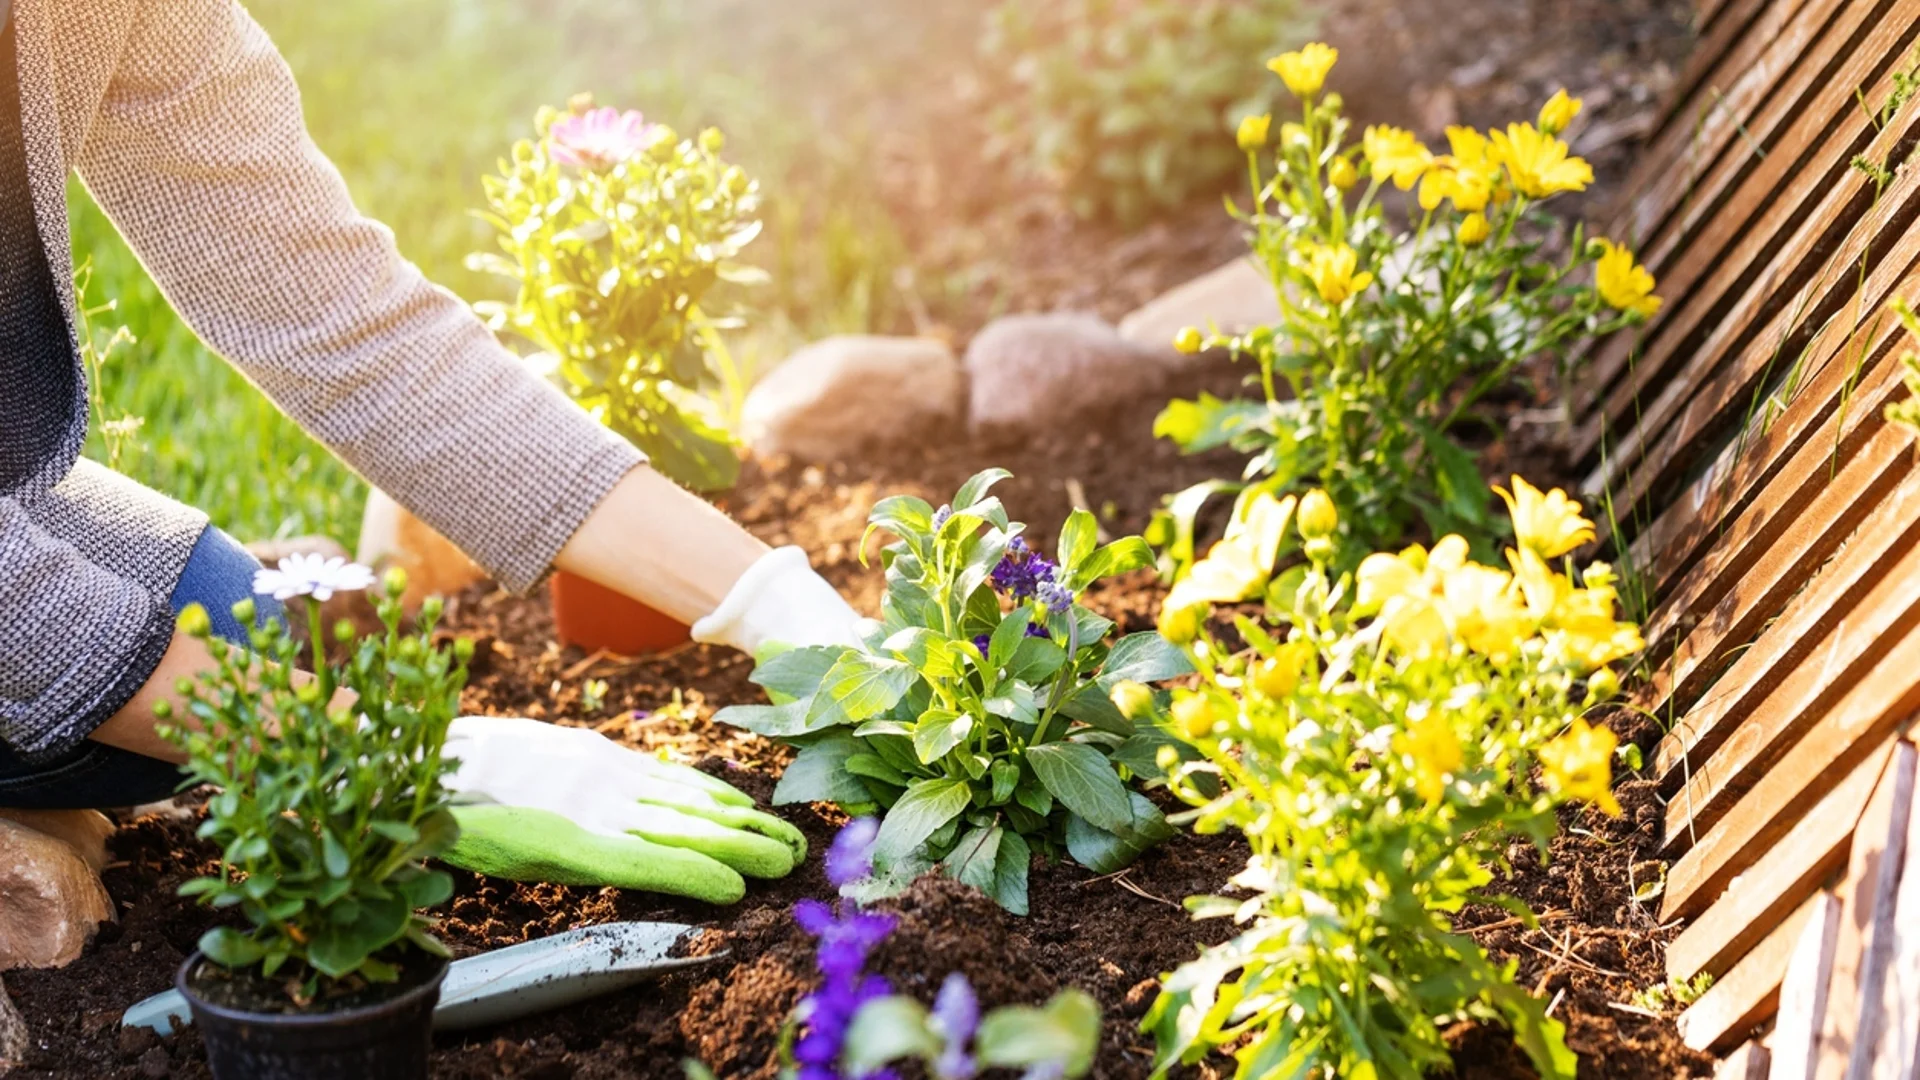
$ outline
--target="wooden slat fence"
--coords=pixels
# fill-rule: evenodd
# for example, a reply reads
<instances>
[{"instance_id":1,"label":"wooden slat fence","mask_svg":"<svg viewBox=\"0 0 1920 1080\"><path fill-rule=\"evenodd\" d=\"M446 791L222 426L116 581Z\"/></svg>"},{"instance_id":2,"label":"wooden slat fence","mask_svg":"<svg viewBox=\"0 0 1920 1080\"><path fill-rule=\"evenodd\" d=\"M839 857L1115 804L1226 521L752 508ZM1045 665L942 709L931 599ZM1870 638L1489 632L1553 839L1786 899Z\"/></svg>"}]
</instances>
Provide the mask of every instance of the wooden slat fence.
<instances>
[{"instance_id":1,"label":"wooden slat fence","mask_svg":"<svg viewBox=\"0 0 1920 1080\"><path fill-rule=\"evenodd\" d=\"M1697 0L1697 44L1605 234L1633 246L1657 277L1665 305L1647 325L1591 347L1571 402L1571 445L1585 494L1612 519L1621 560L1656 600L1645 624L1650 669L1634 700L1669 726L1648 767L1667 799L1661 852L1670 862L1659 914L1683 927L1667 953L1670 975L1718 979L1680 1022L1688 1043L1729 1053L1735 1075L1920 1076L1912 1038L1888 1031L1920 1024L1920 860L1905 874L1917 752L1908 732L1920 710L1920 472L1912 433L1883 419L1885 405L1906 398L1900 356L1915 347L1886 308L1893 298L1920 299L1920 160L1920 98L1893 107L1920 63L1920 0ZM1789 964L1821 990L1782 986ZM1772 1052L1749 1040L1774 1025Z\"/></svg>"}]
</instances>

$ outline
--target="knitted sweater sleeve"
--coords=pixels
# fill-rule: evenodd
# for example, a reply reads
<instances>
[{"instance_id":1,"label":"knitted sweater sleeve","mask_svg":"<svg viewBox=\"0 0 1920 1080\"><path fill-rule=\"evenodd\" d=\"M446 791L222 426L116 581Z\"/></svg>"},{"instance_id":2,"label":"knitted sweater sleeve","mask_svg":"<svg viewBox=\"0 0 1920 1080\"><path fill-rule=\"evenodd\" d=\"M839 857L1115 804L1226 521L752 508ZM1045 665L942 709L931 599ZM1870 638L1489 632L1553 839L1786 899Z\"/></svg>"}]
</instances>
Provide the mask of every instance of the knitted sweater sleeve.
<instances>
[{"instance_id":1,"label":"knitted sweater sleeve","mask_svg":"<svg viewBox=\"0 0 1920 1080\"><path fill-rule=\"evenodd\" d=\"M339 175L307 135L293 76L265 34L235 0L156 0L143 4L96 118L75 160L79 174L185 319L211 347L232 361L307 430L510 587L530 588L597 503L642 456L518 362L456 296L433 285L398 254L390 231L357 212Z\"/></svg>"}]
</instances>

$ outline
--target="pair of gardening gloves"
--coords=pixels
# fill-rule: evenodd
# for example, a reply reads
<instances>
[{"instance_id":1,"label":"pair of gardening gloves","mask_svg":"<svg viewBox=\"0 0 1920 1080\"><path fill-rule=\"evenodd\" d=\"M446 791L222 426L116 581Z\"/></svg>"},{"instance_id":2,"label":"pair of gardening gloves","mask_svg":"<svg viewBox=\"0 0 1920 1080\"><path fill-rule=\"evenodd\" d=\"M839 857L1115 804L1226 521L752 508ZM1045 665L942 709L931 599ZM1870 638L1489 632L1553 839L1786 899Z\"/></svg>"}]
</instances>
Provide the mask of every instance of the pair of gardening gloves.
<instances>
[{"instance_id":1,"label":"pair of gardening gloves","mask_svg":"<svg viewBox=\"0 0 1920 1080\"><path fill-rule=\"evenodd\" d=\"M746 878L784 877L806 856L806 839L792 824L756 809L750 796L707 774L620 746L594 731L517 718L469 716L451 724L445 753L459 762L445 784L453 793L461 837L441 858L457 867L513 880L614 887L674 894L720 905L743 898ZM854 643L858 615L813 569L799 547L784 547L765 554L732 588L718 609L692 626L695 640L732 646L761 658L793 647Z\"/></svg>"}]
</instances>

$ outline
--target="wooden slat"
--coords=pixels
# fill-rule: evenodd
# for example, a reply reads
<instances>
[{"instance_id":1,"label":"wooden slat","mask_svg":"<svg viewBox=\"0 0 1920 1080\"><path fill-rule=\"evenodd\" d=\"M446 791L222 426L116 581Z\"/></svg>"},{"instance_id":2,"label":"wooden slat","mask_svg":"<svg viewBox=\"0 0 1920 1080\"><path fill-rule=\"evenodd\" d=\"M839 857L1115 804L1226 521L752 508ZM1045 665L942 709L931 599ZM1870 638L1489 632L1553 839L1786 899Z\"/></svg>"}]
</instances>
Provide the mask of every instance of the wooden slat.
<instances>
[{"instance_id":1,"label":"wooden slat","mask_svg":"<svg viewBox=\"0 0 1920 1080\"><path fill-rule=\"evenodd\" d=\"M1668 881L1700 879L1697 886L1711 893L1723 888L1731 877L1757 861L1829 789L1878 748L1885 736L1908 721L1920 704L1920 632L1909 632L1805 734L1789 764L1766 773L1723 817L1689 844L1687 831L1665 837L1667 854L1687 849L1669 871Z\"/></svg>"},{"instance_id":2,"label":"wooden slat","mask_svg":"<svg viewBox=\"0 0 1920 1080\"><path fill-rule=\"evenodd\" d=\"M1688 982L1704 972L1719 979L1769 932L1781 916L1804 904L1806 898L1823 887L1845 866L1854 831L1891 754L1891 740L1858 766L1758 861L1740 873L1718 897L1698 889L1698 879L1675 881L1670 876L1663 899L1662 922L1684 917L1693 919L1666 950L1666 969L1673 978Z\"/></svg>"},{"instance_id":3,"label":"wooden slat","mask_svg":"<svg viewBox=\"0 0 1920 1080\"><path fill-rule=\"evenodd\" d=\"M1893 960L1880 1005L1883 1016L1870 1080L1917 1080L1920 1076L1920 804L1910 809L1906 832L1904 864L1895 903Z\"/></svg>"},{"instance_id":4,"label":"wooden slat","mask_svg":"<svg viewBox=\"0 0 1920 1080\"><path fill-rule=\"evenodd\" d=\"M1747 1037L1754 1027L1773 1015L1778 1005L1784 972L1808 924L1816 914L1824 915L1823 906L1831 894L1817 893L1769 931L1763 940L1677 1018L1677 1027L1684 1043L1695 1050L1726 1050Z\"/></svg>"},{"instance_id":5,"label":"wooden slat","mask_svg":"<svg viewBox=\"0 0 1920 1080\"><path fill-rule=\"evenodd\" d=\"M1768 1080L1770 1053L1766 1046L1756 1039L1742 1044L1716 1066L1715 1080Z\"/></svg>"},{"instance_id":6,"label":"wooden slat","mask_svg":"<svg viewBox=\"0 0 1920 1080\"><path fill-rule=\"evenodd\" d=\"M1819 1040L1828 1005L1833 965L1843 911L1842 902L1831 892L1821 892L1814 898L1815 907L1783 972L1777 1020L1771 1043L1772 1059L1769 1080L1813 1080L1818 1064Z\"/></svg>"},{"instance_id":7,"label":"wooden slat","mask_svg":"<svg viewBox=\"0 0 1920 1080\"><path fill-rule=\"evenodd\" d=\"M1843 907L1834 953L1833 971L1818 1052L1817 1080L1865 1080L1880 1019L1877 1010L1890 961L1894 906L1915 784L1915 750L1911 742L1901 741L1855 832L1847 877L1838 891Z\"/></svg>"},{"instance_id":8,"label":"wooden slat","mask_svg":"<svg viewBox=\"0 0 1920 1080\"><path fill-rule=\"evenodd\" d=\"M1856 451L1846 446L1838 463L1825 446L1814 442L1802 448L1803 468L1830 479L1824 484L1780 485L1787 490L1781 499L1758 499L1696 569L1666 594L1644 631L1656 674L1637 698L1665 715L1694 705L1734 650L1745 648L1864 521L1878 519L1874 511L1914 469L1911 433L1883 423L1877 406L1870 414L1871 439ZM1707 753L1724 737L1724 719L1739 720L1751 697L1717 692L1726 681L1714 683L1719 701L1689 715L1661 773L1670 772L1672 752ZM1779 641L1782 654L1793 654L1813 641ZM1767 671L1761 681L1784 672Z\"/></svg>"},{"instance_id":9,"label":"wooden slat","mask_svg":"<svg viewBox=\"0 0 1920 1080\"><path fill-rule=\"evenodd\" d=\"M1784 376L1816 331L1832 318L1856 326L1879 312L1875 297L1886 297L1920 252L1920 234L1908 231L1920 210L1920 169L1906 169L1870 212L1849 218L1852 227L1808 228L1773 259L1767 277L1777 280L1792 272L1797 262L1813 261L1825 253L1819 245L1836 245L1825 270L1774 311L1764 332L1750 336L1733 327L1764 316L1760 305L1777 299L1768 285L1754 288L1650 409L1645 422L1631 433L1636 443L1629 453L1610 457L1585 483L1595 493L1611 486L1616 511L1624 516L1677 484L1708 441L1720 438L1739 425L1762 380ZM1852 178L1836 186L1830 200L1842 202L1869 194ZM1741 353L1727 353L1734 337L1752 337L1751 346ZM1913 109L1906 129L1920 135L1920 109ZM1648 454L1637 461L1643 438ZM1727 354L1736 357L1722 368L1720 361Z\"/></svg>"},{"instance_id":10,"label":"wooden slat","mask_svg":"<svg viewBox=\"0 0 1920 1080\"><path fill-rule=\"evenodd\" d=\"M1914 0L1848 0L1811 50L1785 36L1776 45L1806 54L1761 112L1742 128L1741 141L1702 176L1687 178L1694 188L1685 205L1656 232L1633 234L1665 296L1673 298L1638 334L1618 334L1597 345L1582 386L1597 394L1605 387L1605 402L1576 410L1584 417L1573 444L1574 460L1587 461L1597 452L1603 430L1630 421L1637 403L1685 361L1761 276L1766 264L1761 254L1779 249L1830 194L1855 155L1867 150L1876 133L1853 96L1863 90L1877 98L1885 93L1880 73L1900 58L1916 29L1913 21L1890 17L1895 6ZM1818 268L1816 263L1801 267L1780 286L1792 291ZM1817 5L1805 9L1802 21L1821 13ZM1831 224L1833 218L1819 215L1812 220Z\"/></svg>"},{"instance_id":11,"label":"wooden slat","mask_svg":"<svg viewBox=\"0 0 1920 1080\"><path fill-rule=\"evenodd\" d=\"M1894 351L1909 340L1903 328L1884 310L1887 297L1866 295L1855 308L1864 322L1857 327L1851 319L1831 321L1807 352L1801 385L1791 394L1775 392L1786 401L1771 422L1728 443L1707 470L1648 526L1637 531L1629 550L1630 562L1650 583L1656 596L1667 595L1675 578L1695 565L1707 541L1719 541L1756 496L1769 495L1776 507L1804 506L1816 485L1825 483L1830 474L1825 468L1788 470L1784 487L1774 483L1788 464L1823 466L1829 459L1828 449L1841 453L1860 438L1861 419L1874 415L1869 408L1842 408L1843 402L1883 400L1899 377ZM1920 245L1915 245L1915 256L1889 291L1890 295L1920 294ZM1798 454L1811 439L1823 449L1817 462Z\"/></svg>"},{"instance_id":12,"label":"wooden slat","mask_svg":"<svg viewBox=\"0 0 1920 1080\"><path fill-rule=\"evenodd\" d=\"M1751 609L1736 618L1758 625L1775 612L1783 616L1747 647L1724 678L1663 739L1656 749L1655 776L1678 791L1667 811L1669 829L1707 828L1761 771L1771 766L1884 649L1920 623L1920 548L1911 543L1920 520L1875 513L1868 526L1818 577L1803 557L1792 568L1755 570L1755 593L1801 589L1783 614L1778 603ZM1902 508L1920 508L1920 483L1913 482L1911 435L1892 427L1882 430L1893 449L1888 467L1907 474L1899 494ZM1820 545L1828 551L1839 545L1855 522L1844 521ZM1881 502L1877 487L1852 505L1870 514ZM1851 470L1831 490L1855 495L1863 489L1843 486ZM1745 588L1727 597L1726 608L1747 596ZM1747 644L1743 635L1727 637L1730 648ZM1817 528L1811 515L1800 520Z\"/></svg>"},{"instance_id":13,"label":"wooden slat","mask_svg":"<svg viewBox=\"0 0 1920 1080\"><path fill-rule=\"evenodd\" d=\"M1732 0L1723 13L1725 17L1695 26L1696 41L1673 84L1645 144L1651 148L1675 122L1696 130L1703 109L1713 107L1722 94L1718 91L1721 83L1730 83L1747 68L1797 9L1803 0Z\"/></svg>"}]
</instances>

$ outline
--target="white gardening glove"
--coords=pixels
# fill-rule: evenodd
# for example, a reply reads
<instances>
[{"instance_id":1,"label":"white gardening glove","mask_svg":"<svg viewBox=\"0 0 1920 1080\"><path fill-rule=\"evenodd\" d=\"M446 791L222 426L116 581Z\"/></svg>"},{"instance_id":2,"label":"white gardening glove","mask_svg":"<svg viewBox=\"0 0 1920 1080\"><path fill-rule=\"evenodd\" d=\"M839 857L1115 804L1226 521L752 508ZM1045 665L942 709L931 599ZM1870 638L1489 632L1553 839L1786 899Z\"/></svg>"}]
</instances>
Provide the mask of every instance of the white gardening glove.
<instances>
[{"instance_id":1,"label":"white gardening glove","mask_svg":"<svg viewBox=\"0 0 1920 1080\"><path fill-rule=\"evenodd\" d=\"M761 659L775 652L811 646L856 645L859 616L835 590L811 568L804 550L796 546L785 546L765 553L741 576L715 611L694 623L690 631L695 641L728 645Z\"/></svg>"},{"instance_id":2,"label":"white gardening glove","mask_svg":"<svg viewBox=\"0 0 1920 1080\"><path fill-rule=\"evenodd\" d=\"M443 858L452 865L516 880L641 888L729 903L745 891L740 876L781 878L805 857L806 840L793 825L756 809L750 797L714 777L619 745L589 729L563 727L528 719L469 716L451 722L444 753L459 763L443 783L453 794L461 838Z\"/></svg>"}]
</instances>

